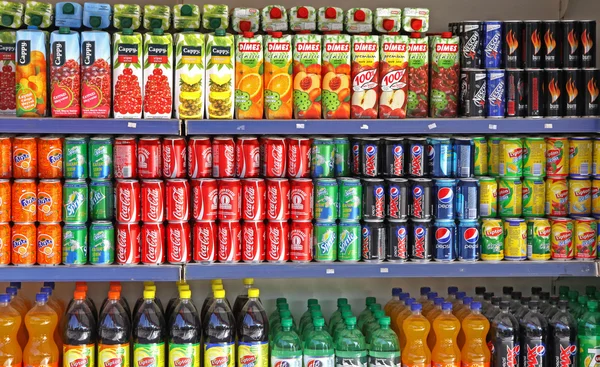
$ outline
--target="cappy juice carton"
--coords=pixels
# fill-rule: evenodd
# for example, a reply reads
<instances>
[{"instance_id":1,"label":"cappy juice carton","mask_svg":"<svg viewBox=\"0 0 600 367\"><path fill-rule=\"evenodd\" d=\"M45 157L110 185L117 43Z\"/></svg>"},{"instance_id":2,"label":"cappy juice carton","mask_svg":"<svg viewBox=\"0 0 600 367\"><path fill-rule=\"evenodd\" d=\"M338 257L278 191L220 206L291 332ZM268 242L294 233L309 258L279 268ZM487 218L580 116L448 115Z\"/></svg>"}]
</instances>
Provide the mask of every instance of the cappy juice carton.
<instances>
[{"instance_id":1,"label":"cappy juice carton","mask_svg":"<svg viewBox=\"0 0 600 367\"><path fill-rule=\"evenodd\" d=\"M419 33L412 33L409 39L409 73L408 81L409 86L408 91L407 117L414 118L424 118L428 116L429 104L429 41L427 36L423 36Z\"/></svg>"},{"instance_id":2,"label":"cappy juice carton","mask_svg":"<svg viewBox=\"0 0 600 367\"><path fill-rule=\"evenodd\" d=\"M429 31L429 9L423 8L404 8L402 15L403 30L408 33L419 32L423 33Z\"/></svg>"},{"instance_id":3,"label":"cappy juice carton","mask_svg":"<svg viewBox=\"0 0 600 367\"><path fill-rule=\"evenodd\" d=\"M265 116L266 119L291 119L293 114L292 84L292 75L293 71L292 62L292 35L284 35L280 32L273 32L264 36L264 82L265 94L264 92Z\"/></svg>"},{"instance_id":4,"label":"cappy juice carton","mask_svg":"<svg viewBox=\"0 0 600 367\"><path fill-rule=\"evenodd\" d=\"M315 31L316 27L317 13L314 7L306 6L297 6L289 9L289 26L290 30L294 32L307 31Z\"/></svg>"},{"instance_id":5,"label":"cappy juice carton","mask_svg":"<svg viewBox=\"0 0 600 367\"><path fill-rule=\"evenodd\" d=\"M321 61L322 36L315 34L301 34L294 35L293 58L293 87L294 117L297 119L321 119Z\"/></svg>"},{"instance_id":6,"label":"cappy juice carton","mask_svg":"<svg viewBox=\"0 0 600 367\"><path fill-rule=\"evenodd\" d=\"M241 35L235 36L236 50L235 54L236 58L235 69L235 115L237 119L263 119L263 73L264 69L263 60L263 39L261 35L256 35L251 32L245 32Z\"/></svg>"},{"instance_id":7,"label":"cappy juice carton","mask_svg":"<svg viewBox=\"0 0 600 367\"><path fill-rule=\"evenodd\" d=\"M288 30L288 18L286 9L280 5L270 5L263 8L261 12L262 26L263 30L267 33L280 31L284 31Z\"/></svg>"},{"instance_id":8,"label":"cappy juice carton","mask_svg":"<svg viewBox=\"0 0 600 367\"><path fill-rule=\"evenodd\" d=\"M16 107L15 84L16 86L15 78L16 62L15 58L16 42L16 30L0 30L0 59L2 68L0 72L0 115L15 115ZM8 28L17 29L21 27L22 23L24 6L21 3L8 1L0 1L0 18L2 21L2 26Z\"/></svg>"},{"instance_id":9,"label":"cappy juice carton","mask_svg":"<svg viewBox=\"0 0 600 367\"><path fill-rule=\"evenodd\" d=\"M458 109L460 73L459 36L452 36L452 32L445 32L440 36L431 36L431 55L430 78L431 89L430 94L430 117L443 118L457 117L458 113Z\"/></svg>"},{"instance_id":10,"label":"cappy juice carton","mask_svg":"<svg viewBox=\"0 0 600 367\"><path fill-rule=\"evenodd\" d=\"M338 34L327 34L323 35L322 65L322 106L324 119L350 119L351 79L351 35Z\"/></svg>"},{"instance_id":11,"label":"cappy juice carton","mask_svg":"<svg viewBox=\"0 0 600 367\"><path fill-rule=\"evenodd\" d=\"M342 9L338 7L322 7L318 9L317 18L317 27L319 31L324 32L340 32L343 30L344 22L344 13Z\"/></svg>"},{"instance_id":12,"label":"cappy juice carton","mask_svg":"<svg viewBox=\"0 0 600 367\"><path fill-rule=\"evenodd\" d=\"M203 7L203 16L202 20L203 28L210 30L215 30L219 28L226 30L229 25L229 7L226 5L218 4L220 5L206 4Z\"/></svg>"},{"instance_id":13,"label":"cappy juice carton","mask_svg":"<svg viewBox=\"0 0 600 367\"><path fill-rule=\"evenodd\" d=\"M258 32L260 24L260 16L261 14L259 10L255 8L242 8L238 7L233 9L231 17L232 28L236 33L240 34L244 32L251 32L255 33Z\"/></svg>"},{"instance_id":14,"label":"cappy juice carton","mask_svg":"<svg viewBox=\"0 0 600 367\"><path fill-rule=\"evenodd\" d=\"M206 97L206 101L207 115L209 119L232 119L234 114L234 95L235 69L234 70L235 50L234 39L233 35L226 33L224 29L220 28L206 36L206 55L205 59L207 84L205 93Z\"/></svg>"}]
</instances>

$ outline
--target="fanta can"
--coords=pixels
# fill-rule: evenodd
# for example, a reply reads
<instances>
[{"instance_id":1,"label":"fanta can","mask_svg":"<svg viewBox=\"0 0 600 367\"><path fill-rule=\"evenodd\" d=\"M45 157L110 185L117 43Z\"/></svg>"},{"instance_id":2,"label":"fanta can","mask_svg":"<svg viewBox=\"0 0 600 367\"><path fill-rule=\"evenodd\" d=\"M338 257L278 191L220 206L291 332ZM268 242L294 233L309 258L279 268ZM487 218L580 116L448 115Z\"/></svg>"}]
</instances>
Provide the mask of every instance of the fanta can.
<instances>
[{"instance_id":1,"label":"fanta can","mask_svg":"<svg viewBox=\"0 0 600 367\"><path fill-rule=\"evenodd\" d=\"M523 145L520 138L501 138L499 146L499 175L502 177L519 177L523 176Z\"/></svg>"},{"instance_id":2,"label":"fanta can","mask_svg":"<svg viewBox=\"0 0 600 367\"><path fill-rule=\"evenodd\" d=\"M498 136L493 136L489 138L487 143L488 147L488 173L490 176L497 177L499 174L499 164L500 142L502 138Z\"/></svg>"},{"instance_id":3,"label":"fanta can","mask_svg":"<svg viewBox=\"0 0 600 367\"><path fill-rule=\"evenodd\" d=\"M13 177L18 179L25 178L36 178L38 174L37 157L37 138L32 136L20 136L13 139L12 162L13 160Z\"/></svg>"},{"instance_id":4,"label":"fanta can","mask_svg":"<svg viewBox=\"0 0 600 367\"><path fill-rule=\"evenodd\" d=\"M594 260L597 256L597 246L596 242L597 238L597 223L594 218L586 217L574 219L574 240L575 258L579 260Z\"/></svg>"},{"instance_id":5,"label":"fanta can","mask_svg":"<svg viewBox=\"0 0 600 367\"><path fill-rule=\"evenodd\" d=\"M524 176L529 176L544 177L546 174L546 143L543 137L528 137L523 139L523 146L524 150L523 155L523 172Z\"/></svg>"},{"instance_id":6,"label":"fanta can","mask_svg":"<svg viewBox=\"0 0 600 367\"><path fill-rule=\"evenodd\" d=\"M59 350L53 338L58 321L58 315L48 304L48 293L38 293L36 296L36 304L27 314L25 318L25 324L29 333L29 340L23 352L23 361L25 366L35 366L58 367L59 361Z\"/></svg>"},{"instance_id":7,"label":"fanta can","mask_svg":"<svg viewBox=\"0 0 600 367\"><path fill-rule=\"evenodd\" d=\"M60 180L56 179L49 180L40 180L37 190L37 220L40 222L60 222L62 219L62 185Z\"/></svg>"},{"instance_id":8,"label":"fanta can","mask_svg":"<svg viewBox=\"0 0 600 367\"><path fill-rule=\"evenodd\" d=\"M546 140L546 173L548 177L566 177L569 172L569 159L568 161L569 143L568 138L562 137L548 137Z\"/></svg>"},{"instance_id":9,"label":"fanta can","mask_svg":"<svg viewBox=\"0 0 600 367\"><path fill-rule=\"evenodd\" d=\"M36 253L35 249L36 237L36 228L34 223L14 223L11 232L11 238L12 250L11 257L13 265L34 265L36 262Z\"/></svg>"},{"instance_id":10,"label":"fanta can","mask_svg":"<svg viewBox=\"0 0 600 367\"><path fill-rule=\"evenodd\" d=\"M550 246L551 242L551 226L547 218L533 218L528 220L527 221L527 258L531 260L549 260L551 256Z\"/></svg>"},{"instance_id":11,"label":"fanta can","mask_svg":"<svg viewBox=\"0 0 600 367\"><path fill-rule=\"evenodd\" d=\"M596 215L600 215L600 179L596 178L595 177L592 181L592 187L591 191L592 201L592 214ZM2 209L0 207L0 218L1 216L1 211ZM1 196L1 189L0 187L0 198Z\"/></svg>"},{"instance_id":12,"label":"fanta can","mask_svg":"<svg viewBox=\"0 0 600 367\"><path fill-rule=\"evenodd\" d=\"M61 137L51 136L38 138L38 156L39 160L38 167L38 177L42 179L55 179L62 178L63 174L63 140Z\"/></svg>"},{"instance_id":13,"label":"fanta can","mask_svg":"<svg viewBox=\"0 0 600 367\"><path fill-rule=\"evenodd\" d=\"M481 259L485 261L499 261L504 259L504 231L503 224L501 219L487 218L482 219L481 230L482 235L481 242Z\"/></svg>"},{"instance_id":14,"label":"fanta can","mask_svg":"<svg viewBox=\"0 0 600 367\"><path fill-rule=\"evenodd\" d=\"M581 176L586 177L591 174L590 169L593 163L592 155L593 153L593 140L589 137L571 137L569 140L569 174L573 177Z\"/></svg>"},{"instance_id":15,"label":"fanta can","mask_svg":"<svg viewBox=\"0 0 600 367\"><path fill-rule=\"evenodd\" d=\"M570 260L574 258L573 239L573 235L574 229L573 220L569 218L551 218L551 256L553 260Z\"/></svg>"},{"instance_id":16,"label":"fanta can","mask_svg":"<svg viewBox=\"0 0 600 367\"><path fill-rule=\"evenodd\" d=\"M12 207L11 203L12 195L11 182L7 179L0 179L0 222L7 222L11 221L11 211Z\"/></svg>"},{"instance_id":17,"label":"fanta can","mask_svg":"<svg viewBox=\"0 0 600 367\"><path fill-rule=\"evenodd\" d=\"M524 219L520 218L506 218L504 222L505 241L504 246L504 254L506 260L526 260L527 240L527 227Z\"/></svg>"},{"instance_id":18,"label":"fanta can","mask_svg":"<svg viewBox=\"0 0 600 367\"><path fill-rule=\"evenodd\" d=\"M11 230L9 222L0 222L0 265L9 265L11 261Z\"/></svg>"},{"instance_id":19,"label":"fanta can","mask_svg":"<svg viewBox=\"0 0 600 367\"><path fill-rule=\"evenodd\" d=\"M36 248L37 256L37 263L40 265L60 265L62 258L62 229L60 223L40 223L37 229L37 244Z\"/></svg>"},{"instance_id":20,"label":"fanta can","mask_svg":"<svg viewBox=\"0 0 600 367\"><path fill-rule=\"evenodd\" d=\"M17 223L32 222L37 221L37 186L35 180L31 179L20 179L14 181L12 188L12 221Z\"/></svg>"},{"instance_id":21,"label":"fanta can","mask_svg":"<svg viewBox=\"0 0 600 367\"><path fill-rule=\"evenodd\" d=\"M497 216L498 206L498 184L495 178L489 177L479 177L480 193L480 216L493 218Z\"/></svg>"},{"instance_id":22,"label":"fanta can","mask_svg":"<svg viewBox=\"0 0 600 367\"><path fill-rule=\"evenodd\" d=\"M12 139L10 136L2 135L0 138L0 178L2 179L13 178L12 169Z\"/></svg>"},{"instance_id":23,"label":"fanta can","mask_svg":"<svg viewBox=\"0 0 600 367\"><path fill-rule=\"evenodd\" d=\"M474 158L474 176L483 176L488 174L488 145L485 137L481 136L471 138L473 142L475 151Z\"/></svg>"},{"instance_id":24,"label":"fanta can","mask_svg":"<svg viewBox=\"0 0 600 367\"><path fill-rule=\"evenodd\" d=\"M499 179L498 188L498 212L500 217L517 217L522 215L522 184L520 178L511 178L507 177Z\"/></svg>"},{"instance_id":25,"label":"fanta can","mask_svg":"<svg viewBox=\"0 0 600 367\"><path fill-rule=\"evenodd\" d=\"M592 175L596 176L600 176L600 137L596 137L593 142L593 158L592 171ZM0 142L1 144L1 140L0 138Z\"/></svg>"},{"instance_id":26,"label":"fanta can","mask_svg":"<svg viewBox=\"0 0 600 367\"><path fill-rule=\"evenodd\" d=\"M462 367L489 366L491 359L491 354L486 342L486 338L490 325L488 319L481 314L481 302L472 302L470 306L471 312L462 320L462 327L465 337L465 342L461 352Z\"/></svg>"},{"instance_id":27,"label":"fanta can","mask_svg":"<svg viewBox=\"0 0 600 367\"><path fill-rule=\"evenodd\" d=\"M568 212L568 191L567 180L564 178L546 178L546 190L545 213L549 216L566 216Z\"/></svg>"},{"instance_id":28,"label":"fanta can","mask_svg":"<svg viewBox=\"0 0 600 367\"><path fill-rule=\"evenodd\" d=\"M591 195L592 189L592 181L587 177L577 177L568 179L569 197L569 216L583 216L590 215L592 210L592 199Z\"/></svg>"},{"instance_id":29,"label":"fanta can","mask_svg":"<svg viewBox=\"0 0 600 367\"><path fill-rule=\"evenodd\" d=\"M544 204L546 196L545 191L545 183L543 178L539 177L525 177L523 181L522 192L522 196L523 216L525 217L544 216L545 210Z\"/></svg>"}]
</instances>

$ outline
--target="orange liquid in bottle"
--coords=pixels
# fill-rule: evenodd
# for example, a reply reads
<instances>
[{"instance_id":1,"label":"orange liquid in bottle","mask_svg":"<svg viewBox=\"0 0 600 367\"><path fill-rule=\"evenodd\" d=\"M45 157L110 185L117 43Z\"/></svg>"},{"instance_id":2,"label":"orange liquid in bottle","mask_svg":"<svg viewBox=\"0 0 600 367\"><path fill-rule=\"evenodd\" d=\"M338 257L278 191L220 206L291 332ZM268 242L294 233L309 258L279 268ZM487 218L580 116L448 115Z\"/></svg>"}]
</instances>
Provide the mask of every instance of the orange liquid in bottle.
<instances>
[{"instance_id":1,"label":"orange liquid in bottle","mask_svg":"<svg viewBox=\"0 0 600 367\"><path fill-rule=\"evenodd\" d=\"M59 351L53 336L55 332L58 321L58 317L56 313L47 303L48 297L46 293L38 293L36 296L36 305L26 314L25 322L29 335L29 340L23 352L23 361L26 366L35 367L58 367L59 363Z\"/></svg>"},{"instance_id":2,"label":"orange liquid in bottle","mask_svg":"<svg viewBox=\"0 0 600 367\"><path fill-rule=\"evenodd\" d=\"M421 314L422 306L419 302L411 305L412 314L404 321L403 326L404 333L406 336L406 345L403 349L401 346L402 354L402 365L405 367L431 367L431 352L427 344L427 337L430 330L430 325L428 320Z\"/></svg>"}]
</instances>

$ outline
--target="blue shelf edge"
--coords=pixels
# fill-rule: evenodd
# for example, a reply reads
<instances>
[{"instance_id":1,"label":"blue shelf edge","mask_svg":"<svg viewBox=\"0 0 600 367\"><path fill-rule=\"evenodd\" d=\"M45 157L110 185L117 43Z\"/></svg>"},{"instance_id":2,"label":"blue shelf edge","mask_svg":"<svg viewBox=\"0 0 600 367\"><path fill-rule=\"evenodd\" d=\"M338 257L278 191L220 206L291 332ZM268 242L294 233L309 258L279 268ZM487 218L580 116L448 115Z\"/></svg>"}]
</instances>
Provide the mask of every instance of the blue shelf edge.
<instances>
[{"instance_id":1,"label":"blue shelf edge","mask_svg":"<svg viewBox=\"0 0 600 367\"><path fill-rule=\"evenodd\" d=\"M78 281L97 282L120 281L124 282L133 281L176 281L180 279L182 267L179 265L164 265L156 266L146 265L124 266L117 265L101 266L86 265L84 266L68 266L61 265L57 266L12 266L0 267L0 281L17 281L28 282L45 281L68 282Z\"/></svg>"},{"instance_id":2,"label":"blue shelf edge","mask_svg":"<svg viewBox=\"0 0 600 367\"><path fill-rule=\"evenodd\" d=\"M78 118L74 119L50 118L27 118L5 117L0 119L0 133L37 134L107 134L148 135L180 135L182 130L181 127L181 121L176 119L88 119Z\"/></svg>"}]
</instances>

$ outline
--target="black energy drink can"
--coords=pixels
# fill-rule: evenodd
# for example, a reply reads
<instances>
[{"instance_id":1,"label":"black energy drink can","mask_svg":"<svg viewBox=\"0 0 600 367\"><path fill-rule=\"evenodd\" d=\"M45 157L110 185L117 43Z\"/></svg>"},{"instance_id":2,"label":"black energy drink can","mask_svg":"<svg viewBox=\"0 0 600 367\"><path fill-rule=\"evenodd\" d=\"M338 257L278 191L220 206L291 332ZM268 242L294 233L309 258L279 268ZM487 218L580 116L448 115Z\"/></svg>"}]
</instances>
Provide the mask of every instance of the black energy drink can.
<instances>
[{"instance_id":1,"label":"black energy drink can","mask_svg":"<svg viewBox=\"0 0 600 367\"><path fill-rule=\"evenodd\" d=\"M486 111L486 103L487 75L485 69L462 69L461 74L461 87L460 96L461 116L466 117L471 117L484 118Z\"/></svg>"},{"instance_id":2,"label":"black energy drink can","mask_svg":"<svg viewBox=\"0 0 600 367\"><path fill-rule=\"evenodd\" d=\"M542 117L545 115L544 102L544 74L542 69L526 69L527 79L527 117Z\"/></svg>"},{"instance_id":3,"label":"black energy drink can","mask_svg":"<svg viewBox=\"0 0 600 367\"><path fill-rule=\"evenodd\" d=\"M400 137L385 137L382 141L384 151L383 154L383 163L382 172L384 177L403 177L405 173L405 164L406 160L405 149L406 151L404 138Z\"/></svg>"},{"instance_id":4,"label":"black energy drink can","mask_svg":"<svg viewBox=\"0 0 600 367\"><path fill-rule=\"evenodd\" d=\"M362 260L368 262L380 262L386 259L386 247L387 243L386 239L387 229L383 221L364 221L361 230Z\"/></svg>"},{"instance_id":5,"label":"black energy drink can","mask_svg":"<svg viewBox=\"0 0 600 367\"><path fill-rule=\"evenodd\" d=\"M584 96L583 111L582 116L597 116L600 114L600 110L598 100L599 92L599 85L598 80L600 73L598 68L587 68L582 70L583 77L582 78L583 82Z\"/></svg>"},{"instance_id":6,"label":"black energy drink can","mask_svg":"<svg viewBox=\"0 0 600 367\"><path fill-rule=\"evenodd\" d=\"M582 95L583 92L581 84L581 69L563 69L565 98L563 99L564 107L564 117L577 117L582 115L581 101L583 100Z\"/></svg>"},{"instance_id":7,"label":"black energy drink can","mask_svg":"<svg viewBox=\"0 0 600 367\"><path fill-rule=\"evenodd\" d=\"M596 68L596 20L583 20L579 22L580 26L581 52L581 68Z\"/></svg>"},{"instance_id":8,"label":"black energy drink can","mask_svg":"<svg viewBox=\"0 0 600 367\"><path fill-rule=\"evenodd\" d=\"M561 38L559 37L560 33L560 22L557 20L548 20L543 22L543 47L544 61L543 59L544 68L548 69L559 68L561 67L561 60L559 52L561 48L561 43L560 45Z\"/></svg>"},{"instance_id":9,"label":"black energy drink can","mask_svg":"<svg viewBox=\"0 0 600 367\"><path fill-rule=\"evenodd\" d=\"M414 219L410 221L409 242L410 249L409 254L410 261L423 262L431 261L433 253L433 223L432 219L421 219L423 220Z\"/></svg>"},{"instance_id":10,"label":"black energy drink can","mask_svg":"<svg viewBox=\"0 0 600 367\"><path fill-rule=\"evenodd\" d=\"M404 219L405 220L389 220L387 224L387 243L386 256L388 261L397 262L405 262L408 258L408 249L409 231L408 220Z\"/></svg>"},{"instance_id":11,"label":"black energy drink can","mask_svg":"<svg viewBox=\"0 0 600 367\"><path fill-rule=\"evenodd\" d=\"M506 100L506 113L507 117L523 117L527 116L527 106L526 83L526 75L524 69L505 69L505 76Z\"/></svg>"},{"instance_id":12,"label":"black energy drink can","mask_svg":"<svg viewBox=\"0 0 600 367\"><path fill-rule=\"evenodd\" d=\"M544 80L545 86L545 98L546 116L551 117L560 117L564 116L563 105L564 94L563 89L564 84L562 76L562 70L554 68L549 70L548 68L544 70L545 76Z\"/></svg>"},{"instance_id":13,"label":"black energy drink can","mask_svg":"<svg viewBox=\"0 0 600 367\"><path fill-rule=\"evenodd\" d=\"M581 64L581 54L579 22L572 20L561 20L562 36L562 68L579 68Z\"/></svg>"},{"instance_id":14,"label":"black energy drink can","mask_svg":"<svg viewBox=\"0 0 600 367\"><path fill-rule=\"evenodd\" d=\"M461 26L461 32L460 41L462 48L460 63L461 67L466 68L481 68L482 66L483 31L483 22L479 21L464 21Z\"/></svg>"},{"instance_id":15,"label":"black energy drink can","mask_svg":"<svg viewBox=\"0 0 600 367\"><path fill-rule=\"evenodd\" d=\"M516 21L504 21L504 33L503 52L504 68L523 68L523 37L524 25L522 21Z\"/></svg>"},{"instance_id":16,"label":"black energy drink can","mask_svg":"<svg viewBox=\"0 0 600 367\"><path fill-rule=\"evenodd\" d=\"M524 32L525 54L524 64L525 68L543 68L542 42L543 22L538 20L524 21L525 34Z\"/></svg>"}]
</instances>

